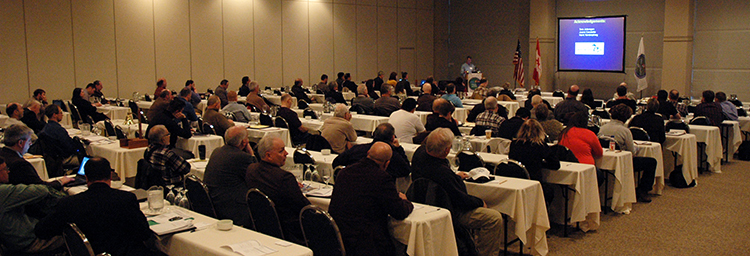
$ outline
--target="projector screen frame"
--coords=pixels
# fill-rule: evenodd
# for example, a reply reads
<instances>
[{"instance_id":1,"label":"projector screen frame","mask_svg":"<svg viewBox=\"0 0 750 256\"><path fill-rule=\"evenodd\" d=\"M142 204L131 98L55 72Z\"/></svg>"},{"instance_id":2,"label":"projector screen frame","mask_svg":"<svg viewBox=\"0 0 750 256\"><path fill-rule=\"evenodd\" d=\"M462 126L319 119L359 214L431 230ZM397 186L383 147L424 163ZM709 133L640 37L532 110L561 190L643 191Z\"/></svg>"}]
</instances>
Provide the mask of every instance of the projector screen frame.
<instances>
[{"instance_id":1,"label":"projector screen frame","mask_svg":"<svg viewBox=\"0 0 750 256\"><path fill-rule=\"evenodd\" d=\"M590 16L568 17L558 17L557 20L557 57L557 72L586 72L609 73L621 73L625 74L626 61L625 59L626 55L627 29L627 15L607 15L603 16ZM560 62L560 21L562 20L585 19L598 19L600 18L623 18L623 32L622 30L623 39L622 50L623 48L622 61L622 70L601 70L579 69L561 69Z\"/></svg>"}]
</instances>

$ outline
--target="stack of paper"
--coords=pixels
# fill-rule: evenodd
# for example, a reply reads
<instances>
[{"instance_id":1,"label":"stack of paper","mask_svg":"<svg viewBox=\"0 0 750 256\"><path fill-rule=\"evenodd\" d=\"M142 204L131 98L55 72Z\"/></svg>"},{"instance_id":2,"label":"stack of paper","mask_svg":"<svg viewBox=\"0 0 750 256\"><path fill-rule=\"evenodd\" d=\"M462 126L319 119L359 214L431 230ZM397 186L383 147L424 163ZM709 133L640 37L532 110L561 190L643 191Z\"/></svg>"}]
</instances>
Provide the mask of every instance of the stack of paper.
<instances>
[{"instance_id":1,"label":"stack of paper","mask_svg":"<svg viewBox=\"0 0 750 256\"><path fill-rule=\"evenodd\" d=\"M174 233L193 229L195 228L192 222L193 218L186 215L178 211L173 211L171 212L165 213L155 216L147 218L150 228L153 231L158 235L162 235Z\"/></svg>"},{"instance_id":2,"label":"stack of paper","mask_svg":"<svg viewBox=\"0 0 750 256\"><path fill-rule=\"evenodd\" d=\"M248 241L227 245L223 245L222 247L228 248L234 252L246 256L258 256L276 252L276 250L270 248L261 244L261 243L256 240L248 240Z\"/></svg>"}]
</instances>

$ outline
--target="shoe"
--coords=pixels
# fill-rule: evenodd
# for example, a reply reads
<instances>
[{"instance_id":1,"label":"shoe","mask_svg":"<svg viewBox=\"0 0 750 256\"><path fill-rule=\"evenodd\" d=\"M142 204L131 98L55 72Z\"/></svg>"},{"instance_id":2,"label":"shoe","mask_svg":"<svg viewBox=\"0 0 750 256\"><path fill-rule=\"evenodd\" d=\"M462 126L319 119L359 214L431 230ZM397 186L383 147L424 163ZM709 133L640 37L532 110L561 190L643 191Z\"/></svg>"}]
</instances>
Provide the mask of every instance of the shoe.
<instances>
[{"instance_id":1,"label":"shoe","mask_svg":"<svg viewBox=\"0 0 750 256\"><path fill-rule=\"evenodd\" d=\"M637 201L639 202L646 203L650 203L652 201L648 195L647 193L637 193Z\"/></svg>"}]
</instances>

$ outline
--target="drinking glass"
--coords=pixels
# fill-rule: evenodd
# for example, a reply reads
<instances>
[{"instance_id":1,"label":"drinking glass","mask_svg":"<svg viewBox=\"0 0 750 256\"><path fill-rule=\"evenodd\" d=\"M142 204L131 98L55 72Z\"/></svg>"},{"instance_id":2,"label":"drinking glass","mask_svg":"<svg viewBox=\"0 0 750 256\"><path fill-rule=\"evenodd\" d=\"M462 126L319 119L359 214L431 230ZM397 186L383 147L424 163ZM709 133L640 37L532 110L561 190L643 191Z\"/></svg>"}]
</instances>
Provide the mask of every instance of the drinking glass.
<instances>
[{"instance_id":1,"label":"drinking glass","mask_svg":"<svg viewBox=\"0 0 750 256\"><path fill-rule=\"evenodd\" d=\"M322 178L325 184L325 188L329 188L330 187L329 184L330 177L332 170L323 170L321 169L322 174L323 174Z\"/></svg>"},{"instance_id":2,"label":"drinking glass","mask_svg":"<svg viewBox=\"0 0 750 256\"><path fill-rule=\"evenodd\" d=\"M147 198L149 210L154 213L157 213L161 211L164 207L164 199L163 188L160 186L153 186L148 189L148 196Z\"/></svg>"},{"instance_id":3,"label":"drinking glass","mask_svg":"<svg viewBox=\"0 0 750 256\"><path fill-rule=\"evenodd\" d=\"M90 124L81 122L80 124L79 122L79 126L82 133L82 136L86 136L90 135L91 128Z\"/></svg>"}]
</instances>

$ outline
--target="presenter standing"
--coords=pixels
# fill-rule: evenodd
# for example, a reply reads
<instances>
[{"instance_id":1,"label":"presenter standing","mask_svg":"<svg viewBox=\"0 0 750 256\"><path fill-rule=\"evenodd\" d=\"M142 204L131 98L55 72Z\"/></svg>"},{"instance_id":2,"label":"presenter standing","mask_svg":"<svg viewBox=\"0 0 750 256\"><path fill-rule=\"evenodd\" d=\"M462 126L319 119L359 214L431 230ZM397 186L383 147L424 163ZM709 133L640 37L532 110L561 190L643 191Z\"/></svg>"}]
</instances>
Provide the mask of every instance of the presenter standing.
<instances>
[{"instance_id":1,"label":"presenter standing","mask_svg":"<svg viewBox=\"0 0 750 256\"><path fill-rule=\"evenodd\" d=\"M461 77L463 77L465 78L467 74L475 72L476 68L474 64L472 64L472 60L471 56L467 56L466 63L462 64L461 69Z\"/></svg>"}]
</instances>

